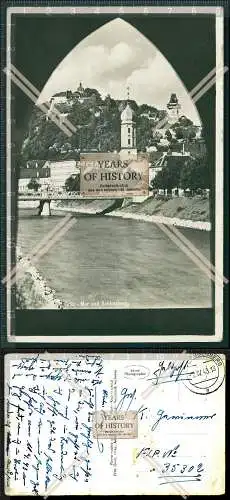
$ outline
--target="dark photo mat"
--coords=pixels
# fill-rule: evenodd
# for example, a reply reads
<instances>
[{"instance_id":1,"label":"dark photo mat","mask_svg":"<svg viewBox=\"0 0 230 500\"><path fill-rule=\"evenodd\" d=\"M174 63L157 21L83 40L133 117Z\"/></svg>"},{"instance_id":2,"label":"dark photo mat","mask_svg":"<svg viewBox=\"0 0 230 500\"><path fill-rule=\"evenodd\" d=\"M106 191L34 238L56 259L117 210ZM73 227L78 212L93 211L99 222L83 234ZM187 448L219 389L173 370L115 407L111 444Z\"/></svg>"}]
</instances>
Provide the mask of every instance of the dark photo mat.
<instances>
[{"instance_id":1,"label":"dark photo mat","mask_svg":"<svg viewBox=\"0 0 230 500\"><path fill-rule=\"evenodd\" d=\"M140 335L140 342L142 335L162 335L162 342L165 335L194 335L194 344L198 335L214 335L214 309L181 308L183 309L99 310L63 310L59 311L43 310L19 310L13 311L12 323L14 336L44 336L44 342L47 336L85 335L86 345L88 335L116 335L118 344L120 335ZM13 60L16 67L23 71L27 77L39 90L43 87L52 72L65 55L90 33L118 15L82 15L78 16L68 15L24 15L16 14L12 19L12 31L15 48ZM215 15L194 16L188 15L160 15L122 14L122 18L131 24L158 47L176 71L187 88L190 89L215 66ZM212 185L215 190L215 107L215 86L196 104L204 126L206 143L212 174ZM34 105L16 86L12 85L12 97L14 104L16 135L14 135L14 143L15 153L19 152L29 119ZM210 232L212 260L214 261L214 223L215 217L213 196L211 196L212 205L211 210L212 231ZM228 172L225 172L225 203L228 202ZM17 166L12 164L12 181L16 179ZM13 210L16 214L16 197L12 197ZM14 234L17 222L17 217L13 223ZM226 56L228 56L227 44L225 46ZM180 42L186 39L186 44ZM192 61L197 61L193 66ZM173 44L171 39L173 32ZM225 243L227 235L225 231Z\"/></svg>"}]
</instances>

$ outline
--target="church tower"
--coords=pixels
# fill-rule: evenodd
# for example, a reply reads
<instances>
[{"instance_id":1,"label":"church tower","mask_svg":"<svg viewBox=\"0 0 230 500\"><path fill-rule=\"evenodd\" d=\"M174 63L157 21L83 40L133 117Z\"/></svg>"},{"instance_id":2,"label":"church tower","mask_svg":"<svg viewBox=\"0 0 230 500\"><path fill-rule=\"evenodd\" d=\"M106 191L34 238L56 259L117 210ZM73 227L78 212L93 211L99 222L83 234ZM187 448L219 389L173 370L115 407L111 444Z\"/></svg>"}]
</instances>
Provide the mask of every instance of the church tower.
<instances>
[{"instance_id":1,"label":"church tower","mask_svg":"<svg viewBox=\"0 0 230 500\"><path fill-rule=\"evenodd\" d=\"M169 124L172 124L177 122L180 116L180 111L181 107L178 101L178 99L175 93L172 93L169 101L167 105L168 120Z\"/></svg>"},{"instance_id":2,"label":"church tower","mask_svg":"<svg viewBox=\"0 0 230 500\"><path fill-rule=\"evenodd\" d=\"M126 106L121 115L121 142L120 159L122 160L133 159L137 159L136 138L136 126L133 117L134 113L129 103L129 88L128 91L128 96Z\"/></svg>"}]
</instances>

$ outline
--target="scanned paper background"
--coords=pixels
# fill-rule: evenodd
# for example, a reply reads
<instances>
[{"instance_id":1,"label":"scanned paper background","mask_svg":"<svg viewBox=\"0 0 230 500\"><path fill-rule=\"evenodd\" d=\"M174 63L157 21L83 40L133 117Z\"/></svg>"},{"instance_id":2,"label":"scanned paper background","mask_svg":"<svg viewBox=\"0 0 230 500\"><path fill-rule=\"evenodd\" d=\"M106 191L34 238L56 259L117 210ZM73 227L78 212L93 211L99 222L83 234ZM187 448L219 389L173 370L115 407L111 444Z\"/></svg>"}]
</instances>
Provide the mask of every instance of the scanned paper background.
<instances>
[{"instance_id":1,"label":"scanned paper background","mask_svg":"<svg viewBox=\"0 0 230 500\"><path fill-rule=\"evenodd\" d=\"M224 494L224 475L225 381L224 356L212 354L193 355L193 357L166 355L144 357L132 355L127 358L116 355L84 354L58 354L33 354L7 355L5 359L6 369L5 396L5 490L8 495L39 494L45 496L66 494L173 494L186 496L193 494ZM97 411L104 412L105 419L110 419L110 426L117 429L116 439L104 439L100 433L95 437L94 417ZM137 435L124 436L125 425L129 424L132 412L137 414ZM119 427L123 418L121 437L119 439Z\"/></svg>"}]
</instances>

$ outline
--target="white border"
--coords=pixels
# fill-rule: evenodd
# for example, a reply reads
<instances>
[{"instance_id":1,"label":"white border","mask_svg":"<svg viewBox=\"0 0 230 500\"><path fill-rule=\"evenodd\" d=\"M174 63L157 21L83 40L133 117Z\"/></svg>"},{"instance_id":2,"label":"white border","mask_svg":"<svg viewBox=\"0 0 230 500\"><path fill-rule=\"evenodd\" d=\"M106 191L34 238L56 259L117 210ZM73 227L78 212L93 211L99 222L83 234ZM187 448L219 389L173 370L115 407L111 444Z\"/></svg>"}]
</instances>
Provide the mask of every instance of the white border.
<instances>
[{"instance_id":1,"label":"white border","mask_svg":"<svg viewBox=\"0 0 230 500\"><path fill-rule=\"evenodd\" d=\"M7 275L10 275L11 269L11 196L8 195L9 192L11 195L11 82L8 72L6 78L6 201L6 208L7 212L6 221L7 259L6 267ZM6 321L7 327L7 340L12 342L11 327L11 287L9 282L7 279L6 286L6 297L7 317ZM6 59L7 65L7 69L10 68L11 60L11 16L10 9L7 9L7 28L6 41L7 55Z\"/></svg>"},{"instance_id":2,"label":"white border","mask_svg":"<svg viewBox=\"0 0 230 500\"><path fill-rule=\"evenodd\" d=\"M55 343L59 342L70 343L111 343L115 344L126 343L156 343L201 342L220 342L223 338L223 286L219 286L217 279L215 285L215 335L170 335L166 336L160 335L126 335L116 336L112 335L102 336L98 335L54 336L29 336L14 336L11 332L11 284L7 282L7 341L20 343L43 342ZM130 13L138 14L211 14L216 16L216 68L222 68L224 64L223 48L224 42L224 9L220 7L189 7L121 7L82 7L78 7L11 7L7 9L7 70L11 65L11 15L19 13L30 14L70 14L74 15L89 14L102 14L111 13L119 15ZM221 276L223 275L223 161L223 135L224 73L216 80L216 169L215 174L216 180L215 203L215 265L217 273ZM10 75L7 71L7 103L6 107L7 117L7 161L6 184L7 193L11 193L11 121L11 86ZM11 197L7 194L7 274L11 269L11 252L10 248L11 238Z\"/></svg>"}]
</instances>

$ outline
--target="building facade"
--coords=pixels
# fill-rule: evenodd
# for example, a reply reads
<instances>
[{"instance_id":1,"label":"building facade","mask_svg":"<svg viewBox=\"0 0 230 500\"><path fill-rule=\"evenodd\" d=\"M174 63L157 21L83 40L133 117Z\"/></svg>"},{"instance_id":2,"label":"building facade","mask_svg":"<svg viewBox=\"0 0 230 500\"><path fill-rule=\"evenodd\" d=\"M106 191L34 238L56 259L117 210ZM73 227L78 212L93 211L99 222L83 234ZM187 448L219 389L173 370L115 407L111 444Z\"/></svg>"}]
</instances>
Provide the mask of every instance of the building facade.
<instances>
[{"instance_id":1,"label":"building facade","mask_svg":"<svg viewBox=\"0 0 230 500\"><path fill-rule=\"evenodd\" d=\"M27 190L30 180L34 179L40 184L41 188L45 185L49 185L54 187L60 190L62 190L68 177L74 174L80 173L80 169L77 165L75 160L64 160L62 161L48 161L45 163L43 168L22 168L20 172L19 187L19 192L23 192Z\"/></svg>"},{"instance_id":2,"label":"building facade","mask_svg":"<svg viewBox=\"0 0 230 500\"><path fill-rule=\"evenodd\" d=\"M61 189L63 188L68 177L72 176L71 175L79 173L79 168L77 168L75 160L65 160L61 161L55 161L47 162L47 166L49 167L50 171L50 176L49 180L51 184L53 184L56 188Z\"/></svg>"}]
</instances>

